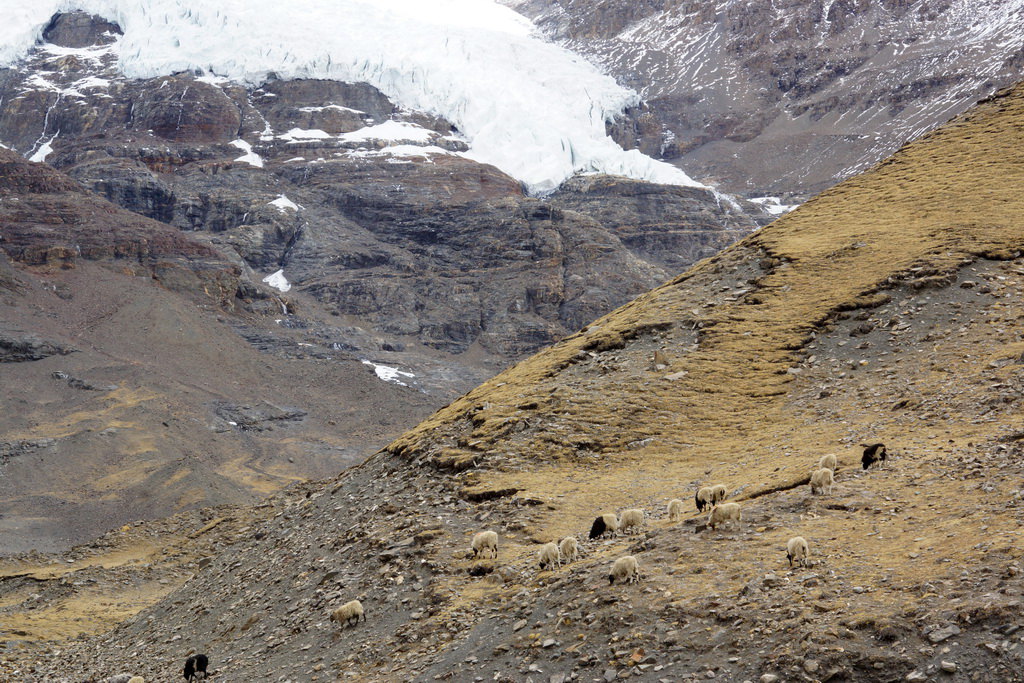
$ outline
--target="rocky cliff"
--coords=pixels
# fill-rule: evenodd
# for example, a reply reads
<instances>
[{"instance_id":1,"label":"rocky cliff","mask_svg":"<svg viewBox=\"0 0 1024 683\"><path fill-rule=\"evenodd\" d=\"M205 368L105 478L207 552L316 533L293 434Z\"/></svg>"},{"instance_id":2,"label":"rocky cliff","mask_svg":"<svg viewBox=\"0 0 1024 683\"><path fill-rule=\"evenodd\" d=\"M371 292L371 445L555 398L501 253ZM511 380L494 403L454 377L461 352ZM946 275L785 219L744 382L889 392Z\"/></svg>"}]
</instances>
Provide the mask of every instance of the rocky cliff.
<instances>
[{"instance_id":1,"label":"rocky cliff","mask_svg":"<svg viewBox=\"0 0 1024 683\"><path fill-rule=\"evenodd\" d=\"M251 277L251 272L237 256L226 256L203 234L186 232L110 204L46 164L28 162L14 152L0 149L0 365L4 378L4 410L0 418L0 527L4 554L66 547L126 522L216 503L251 501L296 480L333 473L363 457L437 404L422 393L380 380L355 354L315 338L342 334L330 325L289 329L274 322L281 319L282 294Z\"/></svg>"},{"instance_id":2,"label":"rocky cliff","mask_svg":"<svg viewBox=\"0 0 1024 683\"><path fill-rule=\"evenodd\" d=\"M97 18L74 13L56 16L24 61L0 72L0 142L36 160L44 160L116 204L185 231L209 232L220 247L234 252L262 278L282 269L285 280L340 316L385 339L391 348L418 347L459 355L474 348L472 364L490 371L549 343L677 273L682 267L747 233L767 218L755 205L732 205L706 190L608 180L635 195L682 197L686 200L632 202L640 214L617 221L664 226L674 254L658 255L601 223L616 195L600 192L561 190L562 203L525 197L520 184L497 169L462 156L467 144L449 122L425 113L400 109L370 85L320 80L272 80L257 88L245 88L214 77L182 73L150 79L126 79L118 65L119 28Z\"/></svg>"},{"instance_id":3,"label":"rocky cliff","mask_svg":"<svg viewBox=\"0 0 1024 683\"><path fill-rule=\"evenodd\" d=\"M897 0L733 1L532 0L504 0L536 22L549 37L600 64L619 81L639 91L646 104L614 128L617 139L658 157L672 160L696 178L720 182L722 187L738 193L810 195L874 164L908 141L963 111L979 99L1020 79L1024 43L1019 3L1014 0Z\"/></svg>"},{"instance_id":4,"label":"rocky cliff","mask_svg":"<svg viewBox=\"0 0 1024 683\"><path fill-rule=\"evenodd\" d=\"M1022 340L1017 327L1024 290L1020 133L1024 119L1024 91L1018 87L903 149L889 161L824 193L800 209L459 398L361 465L332 480L279 495L258 512L234 512L252 525L224 535L237 543L177 564L196 573L181 588L106 635L67 646L30 648L13 658L12 671L38 677L101 676L125 669L168 681L189 651L207 652L218 677L295 680L759 680L1021 680L1021 503L1020 420ZM584 539L596 514L636 507L648 511L643 533L587 542L582 559L540 571L535 557L540 544L571 534ZM743 511L741 522L712 530L692 508L681 522L667 520L664 504L712 481L723 483ZM811 495L808 473L828 451L838 454L837 484L829 494ZM637 557L643 579L636 585L608 585L610 563L626 553ZM362 600L368 620L348 629L328 620L331 609L354 597ZM473 559L469 539L487 527L502 538L497 559ZM859 443L885 442L890 456L882 467L861 468ZM789 567L785 541L797 534L810 542L810 565ZM62 603L50 592L41 606L24 596L9 601L13 615ZM29 557L6 574L19 582L40 571Z\"/></svg>"}]
</instances>

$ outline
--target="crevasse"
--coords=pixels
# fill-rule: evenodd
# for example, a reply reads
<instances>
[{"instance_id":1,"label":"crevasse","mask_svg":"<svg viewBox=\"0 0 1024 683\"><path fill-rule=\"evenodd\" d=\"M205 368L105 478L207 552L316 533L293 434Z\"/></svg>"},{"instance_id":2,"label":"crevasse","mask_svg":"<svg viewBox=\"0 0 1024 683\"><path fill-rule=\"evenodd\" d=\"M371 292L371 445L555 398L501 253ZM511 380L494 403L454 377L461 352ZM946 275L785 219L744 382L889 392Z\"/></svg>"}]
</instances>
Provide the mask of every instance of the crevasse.
<instances>
[{"instance_id":1,"label":"crevasse","mask_svg":"<svg viewBox=\"0 0 1024 683\"><path fill-rule=\"evenodd\" d=\"M120 24L125 33L120 45L120 66L128 77L147 78L185 70L198 70L255 86L271 78L321 78L372 84L401 106L430 112L451 121L470 142L469 157L495 166L523 182L530 193L547 193L576 172L603 172L656 182L704 187L676 168L635 151L625 151L605 134L605 121L639 100L635 92L623 88L581 58L538 37L528 19L487 0L145 0L0 0L0 64L12 64L27 52L54 13L79 9Z\"/></svg>"}]
</instances>

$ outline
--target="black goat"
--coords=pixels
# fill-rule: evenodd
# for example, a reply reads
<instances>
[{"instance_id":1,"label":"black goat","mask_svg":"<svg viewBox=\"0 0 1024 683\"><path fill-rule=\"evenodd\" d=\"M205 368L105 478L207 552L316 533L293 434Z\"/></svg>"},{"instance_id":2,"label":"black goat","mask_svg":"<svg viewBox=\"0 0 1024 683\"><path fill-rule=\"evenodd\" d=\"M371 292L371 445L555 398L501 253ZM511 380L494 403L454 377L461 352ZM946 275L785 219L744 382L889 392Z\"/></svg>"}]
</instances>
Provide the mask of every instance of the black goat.
<instances>
[{"instance_id":1,"label":"black goat","mask_svg":"<svg viewBox=\"0 0 1024 683\"><path fill-rule=\"evenodd\" d=\"M871 444L861 444L864 449L862 457L862 461L863 469L867 470L869 467L877 462L885 462L887 455L887 451L885 445L881 443Z\"/></svg>"},{"instance_id":2,"label":"black goat","mask_svg":"<svg viewBox=\"0 0 1024 683\"><path fill-rule=\"evenodd\" d=\"M204 679L208 678L208 674L207 670L208 664L208 657L204 654L197 654L188 657L185 663L183 675L187 682L198 679L197 673L202 672Z\"/></svg>"}]
</instances>

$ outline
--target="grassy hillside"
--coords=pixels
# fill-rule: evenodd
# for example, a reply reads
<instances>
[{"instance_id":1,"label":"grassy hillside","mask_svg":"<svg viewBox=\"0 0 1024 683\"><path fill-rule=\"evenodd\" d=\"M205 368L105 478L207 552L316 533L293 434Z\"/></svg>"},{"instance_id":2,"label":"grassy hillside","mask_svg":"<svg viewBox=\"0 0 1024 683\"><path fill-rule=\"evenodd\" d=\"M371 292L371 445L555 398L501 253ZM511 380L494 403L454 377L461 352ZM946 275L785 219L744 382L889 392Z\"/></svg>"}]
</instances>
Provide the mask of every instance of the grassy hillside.
<instances>
[{"instance_id":1,"label":"grassy hillside","mask_svg":"<svg viewBox=\"0 0 1024 683\"><path fill-rule=\"evenodd\" d=\"M139 643L133 667L158 681L192 647L215 653L214 664L229 680L276 673L297 680L458 680L756 679L765 673L783 680L929 680L952 668L956 680L1022 680L1020 627L1022 491L1020 400L1024 391L1024 263L1024 88L994 99L722 253L456 400L358 468L317 490L276 498L276 516L215 558L180 590L99 640L44 659L43 671L99 671L85 656L96 651L127 665L117 643ZM643 506L651 517L645 535L590 543L582 560L552 572L538 572L534 559L539 543L586 531L596 513ZM723 530L708 530L690 502L697 485L724 482L745 511L742 523ZM805 482L815 462L828 451L840 456L836 487L829 496L811 496ZM608 589L606 575L613 559L633 552L645 573L641 584ZM346 631L326 621L328 610L352 596L365 601L368 623ZM497 561L473 561L465 552L474 531L491 527L503 537ZM860 470L858 443L886 442L893 457L882 469ZM811 542L812 567L789 569L785 541L797 533ZM688 519L670 524L662 511L674 496L687 501ZM183 613L181 606L205 602L224 607Z\"/></svg>"}]
</instances>

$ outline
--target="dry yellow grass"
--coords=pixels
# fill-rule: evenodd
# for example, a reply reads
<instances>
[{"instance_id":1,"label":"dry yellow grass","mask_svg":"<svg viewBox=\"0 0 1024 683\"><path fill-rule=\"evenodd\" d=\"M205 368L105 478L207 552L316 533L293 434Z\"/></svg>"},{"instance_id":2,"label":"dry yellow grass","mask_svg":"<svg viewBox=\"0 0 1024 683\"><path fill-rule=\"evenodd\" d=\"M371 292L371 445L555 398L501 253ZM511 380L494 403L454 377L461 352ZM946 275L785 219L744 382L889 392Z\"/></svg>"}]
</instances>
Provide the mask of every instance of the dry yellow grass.
<instances>
[{"instance_id":1,"label":"dry yellow grass","mask_svg":"<svg viewBox=\"0 0 1024 683\"><path fill-rule=\"evenodd\" d=\"M814 552L859 585L884 586L872 599L894 615L915 598L903 589L980 563L976 534L982 525L1000 562L1018 558L1019 521L994 509L979 490L943 478L912 489L928 472L928 459L950 440L963 444L993 441L997 424L976 424L974 410L920 423L930 429L910 432L881 412L861 409L856 393L832 398L846 419L820 420L811 408L794 400L794 389L802 385L792 373L812 332L828 334L824 325L842 311L872 308L889 300L883 290L895 279L914 279L940 287L945 276L981 255L1006 260L1024 249L1024 151L1024 89L993 99L950 125L904 148L895 157L823 194L758 233L589 326L584 331L506 371L449 405L389 446L389 454L430 463L460 474L470 495L511 488L519 498L543 501L529 534L543 540L586 531L596 513L639 505L659 512L670 497L690 499L696 482L721 481L731 489L746 486L738 498L764 525L786 493L748 499L764 490L796 484L824 452L837 452L849 471L859 466L859 450L839 445L852 434L903 447L905 458L898 469L849 483L841 473L839 488L855 486L876 495L881 507L914 512L875 518L820 512L796 520L800 533L816 540ZM759 571L778 570L780 551L792 529L769 526L751 541L729 546L735 571L695 573L711 540L685 538L678 566L686 571L685 590L660 570L653 570L652 582L683 599L715 592L734 592ZM928 350L928 363L953 369L921 373L919 391L934 394L953 377L975 377L993 359L1020 354L1020 341L1009 347L980 331L972 337ZM659 349L671 360L667 370L648 371L652 350ZM509 562L525 562L525 549L510 546ZM593 561L602 561L627 546L618 542ZM968 350L984 361L956 365Z\"/></svg>"}]
</instances>

